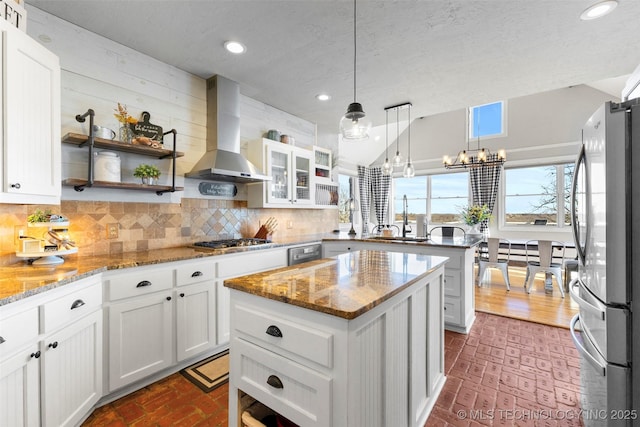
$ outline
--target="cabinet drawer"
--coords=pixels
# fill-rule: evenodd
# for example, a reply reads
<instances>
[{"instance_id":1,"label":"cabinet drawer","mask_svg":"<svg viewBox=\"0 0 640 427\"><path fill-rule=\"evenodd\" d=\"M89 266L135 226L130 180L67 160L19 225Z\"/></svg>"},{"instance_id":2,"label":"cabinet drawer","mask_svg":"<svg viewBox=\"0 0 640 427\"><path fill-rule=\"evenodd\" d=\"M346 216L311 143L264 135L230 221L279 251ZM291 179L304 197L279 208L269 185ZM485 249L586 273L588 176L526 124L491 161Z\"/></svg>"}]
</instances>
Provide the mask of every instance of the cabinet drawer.
<instances>
[{"instance_id":1,"label":"cabinet drawer","mask_svg":"<svg viewBox=\"0 0 640 427\"><path fill-rule=\"evenodd\" d=\"M102 302L102 290L101 283L98 282L42 305L41 308L43 329L43 333L48 333L56 329L65 324L73 322L89 313L101 308Z\"/></svg>"},{"instance_id":2,"label":"cabinet drawer","mask_svg":"<svg viewBox=\"0 0 640 427\"><path fill-rule=\"evenodd\" d=\"M33 307L10 317L4 318L0 318L0 359L18 349L25 344L36 339L39 334L39 324L38 307Z\"/></svg>"},{"instance_id":3,"label":"cabinet drawer","mask_svg":"<svg viewBox=\"0 0 640 427\"><path fill-rule=\"evenodd\" d=\"M276 349L282 349L331 369L333 363L333 334L296 323L268 313L258 311L253 307L235 305L233 309L231 323L237 331L265 343L271 344Z\"/></svg>"},{"instance_id":4,"label":"cabinet drawer","mask_svg":"<svg viewBox=\"0 0 640 427\"><path fill-rule=\"evenodd\" d=\"M182 286L215 279L215 262L210 260L206 262L201 261L181 264L176 268L176 286Z\"/></svg>"},{"instance_id":5,"label":"cabinet drawer","mask_svg":"<svg viewBox=\"0 0 640 427\"><path fill-rule=\"evenodd\" d=\"M457 298L453 298L445 297L444 302L444 319L445 323L448 323L458 325L461 323L461 311L460 313L461 301Z\"/></svg>"},{"instance_id":6,"label":"cabinet drawer","mask_svg":"<svg viewBox=\"0 0 640 427\"><path fill-rule=\"evenodd\" d=\"M254 252L249 252L236 256L221 259L218 262L218 278L231 278L263 271L270 269L287 266L287 258L286 249L281 250L258 250Z\"/></svg>"},{"instance_id":7,"label":"cabinet drawer","mask_svg":"<svg viewBox=\"0 0 640 427\"><path fill-rule=\"evenodd\" d=\"M303 426L331 426L331 394L332 379L306 367L241 339L235 338L232 344L231 352L232 356L232 373L235 377L239 388L267 406L297 424Z\"/></svg>"},{"instance_id":8,"label":"cabinet drawer","mask_svg":"<svg viewBox=\"0 0 640 427\"><path fill-rule=\"evenodd\" d=\"M444 279L444 291L445 295L459 297L461 294L461 272L445 270L446 272Z\"/></svg>"},{"instance_id":9,"label":"cabinet drawer","mask_svg":"<svg viewBox=\"0 0 640 427\"><path fill-rule=\"evenodd\" d=\"M154 270L146 269L143 271L131 271L127 274L120 274L108 277L107 285L107 294L110 301L128 298L173 288L173 269L162 268Z\"/></svg>"}]
</instances>

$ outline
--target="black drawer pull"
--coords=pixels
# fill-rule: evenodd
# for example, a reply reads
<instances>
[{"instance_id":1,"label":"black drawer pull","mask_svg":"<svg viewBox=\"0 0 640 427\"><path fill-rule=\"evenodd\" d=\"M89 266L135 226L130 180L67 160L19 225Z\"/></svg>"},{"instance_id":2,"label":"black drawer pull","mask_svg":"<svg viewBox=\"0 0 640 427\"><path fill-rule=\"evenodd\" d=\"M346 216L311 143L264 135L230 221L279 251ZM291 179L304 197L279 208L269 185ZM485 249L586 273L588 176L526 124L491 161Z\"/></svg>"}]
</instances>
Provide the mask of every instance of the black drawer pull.
<instances>
[{"instance_id":1,"label":"black drawer pull","mask_svg":"<svg viewBox=\"0 0 640 427\"><path fill-rule=\"evenodd\" d=\"M198 277L203 275L204 274L200 271L196 271L192 273L191 277Z\"/></svg>"},{"instance_id":2,"label":"black drawer pull","mask_svg":"<svg viewBox=\"0 0 640 427\"><path fill-rule=\"evenodd\" d=\"M274 375L270 375L268 378L267 383L268 384L274 388L281 389L284 387L282 382L278 377Z\"/></svg>"},{"instance_id":3,"label":"black drawer pull","mask_svg":"<svg viewBox=\"0 0 640 427\"><path fill-rule=\"evenodd\" d=\"M85 303L83 300L79 299L75 301L74 301L70 309L72 310L80 307L86 304Z\"/></svg>"},{"instance_id":4,"label":"black drawer pull","mask_svg":"<svg viewBox=\"0 0 640 427\"><path fill-rule=\"evenodd\" d=\"M138 288L149 286L152 284L150 281L144 280L140 282L135 286Z\"/></svg>"},{"instance_id":5,"label":"black drawer pull","mask_svg":"<svg viewBox=\"0 0 640 427\"><path fill-rule=\"evenodd\" d=\"M36 358L36 359L40 357L41 353L42 352L38 351L34 353L31 353L30 356L32 358Z\"/></svg>"},{"instance_id":6,"label":"black drawer pull","mask_svg":"<svg viewBox=\"0 0 640 427\"><path fill-rule=\"evenodd\" d=\"M266 332L267 334L272 336L275 337L279 337L279 338L283 337L281 330L276 326L275 325L271 325L267 328Z\"/></svg>"},{"instance_id":7,"label":"black drawer pull","mask_svg":"<svg viewBox=\"0 0 640 427\"><path fill-rule=\"evenodd\" d=\"M57 348L58 344L57 340L56 342L55 340L54 342L49 344L48 346L49 348L53 348L53 349Z\"/></svg>"},{"instance_id":8,"label":"black drawer pull","mask_svg":"<svg viewBox=\"0 0 640 427\"><path fill-rule=\"evenodd\" d=\"M1 335L0 338L0 344L4 343L6 341Z\"/></svg>"}]
</instances>

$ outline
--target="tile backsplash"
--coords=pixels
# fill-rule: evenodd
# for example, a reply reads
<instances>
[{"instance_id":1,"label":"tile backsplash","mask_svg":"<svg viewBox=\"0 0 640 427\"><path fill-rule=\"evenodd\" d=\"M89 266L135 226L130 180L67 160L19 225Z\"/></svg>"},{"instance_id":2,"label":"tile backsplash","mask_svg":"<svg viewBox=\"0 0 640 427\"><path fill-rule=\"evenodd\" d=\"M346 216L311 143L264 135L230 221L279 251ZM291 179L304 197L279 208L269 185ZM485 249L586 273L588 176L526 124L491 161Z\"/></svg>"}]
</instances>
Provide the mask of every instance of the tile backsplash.
<instances>
[{"instance_id":1,"label":"tile backsplash","mask_svg":"<svg viewBox=\"0 0 640 427\"><path fill-rule=\"evenodd\" d=\"M277 218L279 225L273 238L327 232L338 227L338 211L331 209L248 209L245 201L202 199L182 199L180 204L82 201L62 201L60 206L16 205L0 203L0 264L10 264L20 261L15 255L17 228L26 228L26 217L37 209L49 209L54 213L62 214L70 220L69 235L77 244L79 255L102 255L180 246L200 240L235 237L253 237L261 224L271 217ZM117 238L108 238L108 226L117 228Z\"/></svg>"}]
</instances>

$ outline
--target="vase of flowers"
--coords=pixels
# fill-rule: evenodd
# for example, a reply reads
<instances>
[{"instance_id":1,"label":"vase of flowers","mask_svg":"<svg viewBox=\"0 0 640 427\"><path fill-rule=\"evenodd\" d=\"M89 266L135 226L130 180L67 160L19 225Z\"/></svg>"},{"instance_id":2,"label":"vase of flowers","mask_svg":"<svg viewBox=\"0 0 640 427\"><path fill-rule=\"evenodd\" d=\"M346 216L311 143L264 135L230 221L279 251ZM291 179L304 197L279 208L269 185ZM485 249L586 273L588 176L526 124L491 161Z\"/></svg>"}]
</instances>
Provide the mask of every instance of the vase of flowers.
<instances>
[{"instance_id":1,"label":"vase of flowers","mask_svg":"<svg viewBox=\"0 0 640 427\"><path fill-rule=\"evenodd\" d=\"M143 185L155 185L158 179L161 174L160 170L154 165L141 164L136 167L133 176L141 178Z\"/></svg>"},{"instance_id":2,"label":"vase of flowers","mask_svg":"<svg viewBox=\"0 0 640 427\"><path fill-rule=\"evenodd\" d=\"M130 126L131 124L135 124L139 121L133 117L129 115L126 105L122 106L119 102L117 109L113 109L116 113L114 115L121 125L119 131L119 140L128 143L132 143L133 132Z\"/></svg>"},{"instance_id":3,"label":"vase of flowers","mask_svg":"<svg viewBox=\"0 0 640 427\"><path fill-rule=\"evenodd\" d=\"M471 226L467 234L472 235L482 235L480 228L482 222L486 221L491 219L491 213L487 205L472 205L465 208L461 211L461 217L463 221L466 225Z\"/></svg>"}]
</instances>

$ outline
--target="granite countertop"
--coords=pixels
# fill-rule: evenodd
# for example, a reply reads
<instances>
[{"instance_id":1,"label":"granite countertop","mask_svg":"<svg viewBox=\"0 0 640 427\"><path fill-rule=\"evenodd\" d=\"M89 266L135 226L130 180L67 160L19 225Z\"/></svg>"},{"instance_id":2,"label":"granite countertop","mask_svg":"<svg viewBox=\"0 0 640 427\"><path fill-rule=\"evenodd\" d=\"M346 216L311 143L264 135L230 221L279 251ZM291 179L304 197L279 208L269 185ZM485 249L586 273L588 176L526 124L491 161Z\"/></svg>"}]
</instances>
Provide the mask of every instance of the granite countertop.
<instances>
[{"instance_id":1,"label":"granite countertop","mask_svg":"<svg viewBox=\"0 0 640 427\"><path fill-rule=\"evenodd\" d=\"M394 296L448 261L447 257L408 254L399 252L375 251L368 250L348 253L332 258L313 261L302 264L230 279L224 281L224 286L255 295L347 319L354 319Z\"/></svg>"},{"instance_id":2,"label":"granite countertop","mask_svg":"<svg viewBox=\"0 0 640 427\"><path fill-rule=\"evenodd\" d=\"M471 248L480 244L483 240L483 236L471 236L448 238L444 237L422 238L411 237L403 238L401 236L391 237L385 237L373 234L365 235L359 233L354 236L351 236L344 232L339 233L325 234L322 241L349 241L372 242L384 244L400 244L420 246L431 246L455 248Z\"/></svg>"},{"instance_id":3,"label":"granite countertop","mask_svg":"<svg viewBox=\"0 0 640 427\"><path fill-rule=\"evenodd\" d=\"M252 251L310 243L319 242L323 239L320 235L309 235L275 240L270 244L254 246L220 249L195 249L191 247L178 247L136 252L130 252L113 255L93 256L83 256L77 255L65 256L65 264L48 266L36 266L21 262L0 267L0 306L23 299L30 296L71 283L77 280L109 270L119 269L214 256L234 254Z\"/></svg>"}]
</instances>

